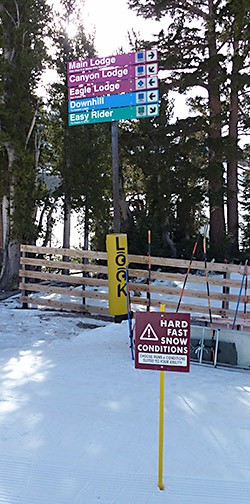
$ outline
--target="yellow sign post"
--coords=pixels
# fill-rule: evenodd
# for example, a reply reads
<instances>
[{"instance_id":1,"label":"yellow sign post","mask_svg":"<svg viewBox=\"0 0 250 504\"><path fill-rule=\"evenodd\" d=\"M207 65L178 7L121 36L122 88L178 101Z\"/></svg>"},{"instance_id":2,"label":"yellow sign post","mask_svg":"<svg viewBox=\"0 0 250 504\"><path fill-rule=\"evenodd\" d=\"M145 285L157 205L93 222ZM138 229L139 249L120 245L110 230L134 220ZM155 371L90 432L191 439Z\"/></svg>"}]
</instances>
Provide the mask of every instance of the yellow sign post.
<instances>
[{"instance_id":1,"label":"yellow sign post","mask_svg":"<svg viewBox=\"0 0 250 504\"><path fill-rule=\"evenodd\" d=\"M106 236L106 245L108 257L108 269L109 291L109 311L111 315L119 316L127 313L127 303L126 280L127 252L127 235L115 233Z\"/></svg>"},{"instance_id":2,"label":"yellow sign post","mask_svg":"<svg viewBox=\"0 0 250 504\"><path fill-rule=\"evenodd\" d=\"M158 486L160 490L164 490L163 483L163 449L164 427L164 371L160 371L160 385L159 408L159 453L158 476ZM165 305L161 303L160 307L160 311L163 312L165 311Z\"/></svg>"}]
</instances>

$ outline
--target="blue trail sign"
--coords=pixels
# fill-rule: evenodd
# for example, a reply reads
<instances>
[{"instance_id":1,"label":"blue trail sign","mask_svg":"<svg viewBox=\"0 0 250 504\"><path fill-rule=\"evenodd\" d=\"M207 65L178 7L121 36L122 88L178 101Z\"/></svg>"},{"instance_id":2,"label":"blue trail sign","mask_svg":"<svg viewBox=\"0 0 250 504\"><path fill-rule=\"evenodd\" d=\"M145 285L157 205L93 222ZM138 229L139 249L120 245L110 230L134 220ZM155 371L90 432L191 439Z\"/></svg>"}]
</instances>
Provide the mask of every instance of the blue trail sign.
<instances>
[{"instance_id":1,"label":"blue trail sign","mask_svg":"<svg viewBox=\"0 0 250 504\"><path fill-rule=\"evenodd\" d=\"M69 101L68 108L69 113L80 112L91 110L111 108L124 107L149 103L147 104L158 102L159 98L159 92L156 88L156 90L126 93L127 94L119 94L115 95L101 96Z\"/></svg>"}]
</instances>

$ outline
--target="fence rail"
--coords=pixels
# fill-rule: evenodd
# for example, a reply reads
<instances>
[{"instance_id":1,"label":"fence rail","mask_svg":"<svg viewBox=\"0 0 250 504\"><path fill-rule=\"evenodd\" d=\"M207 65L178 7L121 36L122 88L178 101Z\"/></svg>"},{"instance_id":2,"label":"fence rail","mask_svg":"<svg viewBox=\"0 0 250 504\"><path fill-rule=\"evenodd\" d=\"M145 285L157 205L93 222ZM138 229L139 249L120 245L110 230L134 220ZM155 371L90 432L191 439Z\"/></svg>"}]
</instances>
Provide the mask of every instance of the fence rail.
<instances>
[{"instance_id":1,"label":"fence rail","mask_svg":"<svg viewBox=\"0 0 250 504\"><path fill-rule=\"evenodd\" d=\"M108 280L107 253L102 252L21 245L20 269L19 273L21 280L19 287L21 291L20 302L27 308L29 304L76 311L85 313L108 314ZM167 309L176 311L181 289L190 260L184 260L168 258L151 257L151 286L147 285L149 256L132 255L128 254L130 292L135 293L131 297L131 304L148 307L148 300L143 294L150 292L151 297L150 301L151 307L159 307L161 303L165 303ZM242 279L233 279L231 274L243 275L244 266L215 263L208 263L211 304L212 315L227 318L234 317L235 309L232 304L237 304ZM204 263L200 261L193 261L192 266L179 311L183 311L208 315L208 309L206 279L202 274L204 270ZM250 297L243 292L240 299L240 310L237 318L243 318L242 305L248 307ZM195 283L201 287L197 290L191 287ZM161 281L167 281L170 285L159 285ZM63 261L63 257L70 257L70 262ZM52 298L52 296L64 296L58 300ZM246 319L250 319L250 314L246 309ZM199 305L200 300L206 301Z\"/></svg>"}]
</instances>

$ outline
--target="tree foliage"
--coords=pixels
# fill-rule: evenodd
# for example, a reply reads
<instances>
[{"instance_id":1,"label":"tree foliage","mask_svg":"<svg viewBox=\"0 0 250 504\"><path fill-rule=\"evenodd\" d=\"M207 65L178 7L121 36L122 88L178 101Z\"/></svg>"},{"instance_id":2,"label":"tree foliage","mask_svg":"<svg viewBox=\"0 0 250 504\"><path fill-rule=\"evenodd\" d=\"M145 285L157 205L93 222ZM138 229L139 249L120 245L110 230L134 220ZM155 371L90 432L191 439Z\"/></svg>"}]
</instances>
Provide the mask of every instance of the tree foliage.
<instances>
[{"instance_id":1,"label":"tree foliage","mask_svg":"<svg viewBox=\"0 0 250 504\"><path fill-rule=\"evenodd\" d=\"M246 132L247 122L242 111L241 103L248 104L249 78L247 69L249 65L249 2L210 0L153 0L149 2L142 0L129 0L129 6L143 17L161 19L167 15L169 21L167 29L161 31L156 39L150 42L158 45L160 56L160 68L167 71L166 83L168 88L183 93L193 90L195 96L189 103L195 105L195 110L206 119L203 130L206 134L206 152L205 156L210 214L210 240L211 253L221 259L226 251L224 238L226 229L232 240L232 253L238 250L238 237L237 164L240 154L238 143L240 126ZM227 230L225 226L224 207L225 201L227 201L228 213ZM225 165L227 161L227 188L225 182Z\"/></svg>"},{"instance_id":2,"label":"tree foliage","mask_svg":"<svg viewBox=\"0 0 250 504\"><path fill-rule=\"evenodd\" d=\"M195 122L191 122L187 125L185 121L172 122L172 105L163 83L160 87L161 103L161 111L160 116L153 119L145 119L126 124L121 128L120 155L124 190L126 194L130 212L129 228L123 230L128 232L129 244L133 253L142 253L141 247L146 244L146 229L151 229L154 237L152 244L153 253L157 255L180 256L191 248L193 239L204 219L202 208L205 190L203 158L205 148L203 139L199 132L201 118ZM144 241L140 238L143 232Z\"/></svg>"},{"instance_id":3,"label":"tree foliage","mask_svg":"<svg viewBox=\"0 0 250 504\"><path fill-rule=\"evenodd\" d=\"M96 218L102 214L104 205L103 194L111 182L109 166L107 160L109 124L68 127L68 99L67 76L67 62L81 58L85 59L95 56L94 44L91 37L87 37L76 10L77 2L72 0L66 0L62 2L63 9L54 31L54 45L56 49L54 60L56 69L60 80L52 86L50 105L55 115L55 126L56 136L53 148L56 155L56 161L54 168L61 178L61 183L59 195L64 196L64 207L67 201L70 208L77 210L83 209L84 215L83 221L86 233L94 224ZM77 34L71 39L67 32L67 27L73 15L77 29Z\"/></svg>"},{"instance_id":4,"label":"tree foliage","mask_svg":"<svg viewBox=\"0 0 250 504\"><path fill-rule=\"evenodd\" d=\"M0 86L1 99L0 108L0 124L1 172L4 182L1 193L8 198L9 204L8 214L6 216L7 225L5 231L5 246L4 263L1 275L1 286L11 285L16 278L18 265L18 242L23 241L34 241L36 234L36 228L34 224L34 210L40 195L39 187L36 183L35 142L35 129L38 106L38 100L36 96L36 89L47 57L45 43L50 12L45 0L2 0L0 4L0 43L1 47L0 56L1 79ZM12 265L12 273L9 264L15 256L15 260ZM15 250L12 259L10 255ZM13 247L15 242L17 247Z\"/></svg>"},{"instance_id":5,"label":"tree foliage","mask_svg":"<svg viewBox=\"0 0 250 504\"><path fill-rule=\"evenodd\" d=\"M4 188L4 194L10 197L12 204L12 236L20 240L32 240L35 236L35 230L33 220L33 214L36 201L39 196L39 189L36 185L35 154L34 134L38 103L36 95L36 88L43 69L46 58L46 53L44 40L47 30L47 25L49 18L49 11L45 1L23 1L19 0L15 2L6 0L0 3L1 21L1 30L0 34L2 51L0 55L0 65L2 71L0 117L1 122L0 139L4 162L3 166Z\"/></svg>"}]
</instances>

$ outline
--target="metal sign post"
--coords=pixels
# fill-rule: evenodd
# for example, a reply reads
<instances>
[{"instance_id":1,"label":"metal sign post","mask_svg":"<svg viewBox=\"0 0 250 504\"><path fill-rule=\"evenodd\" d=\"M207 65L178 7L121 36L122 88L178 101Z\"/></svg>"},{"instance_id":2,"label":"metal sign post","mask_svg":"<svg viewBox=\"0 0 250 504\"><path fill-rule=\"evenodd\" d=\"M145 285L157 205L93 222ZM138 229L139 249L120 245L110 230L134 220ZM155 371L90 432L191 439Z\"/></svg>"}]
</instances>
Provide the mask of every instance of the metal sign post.
<instances>
[{"instance_id":1,"label":"metal sign post","mask_svg":"<svg viewBox=\"0 0 250 504\"><path fill-rule=\"evenodd\" d=\"M164 490L163 483L163 449L164 427L164 371L160 371L160 387L159 408L159 452L158 473L158 486L160 490Z\"/></svg>"},{"instance_id":2,"label":"metal sign post","mask_svg":"<svg viewBox=\"0 0 250 504\"><path fill-rule=\"evenodd\" d=\"M114 229L114 233L120 233L120 216L119 193L119 165L118 142L118 125L117 121L111 123L112 148L112 162L113 184L113 198L114 214L113 221Z\"/></svg>"},{"instance_id":3,"label":"metal sign post","mask_svg":"<svg viewBox=\"0 0 250 504\"><path fill-rule=\"evenodd\" d=\"M160 490L164 490L163 483L163 450L164 428L164 371L160 371L160 384L159 407L159 451L158 474L158 486ZM161 304L160 309L161 313L165 311L165 305Z\"/></svg>"}]
</instances>

